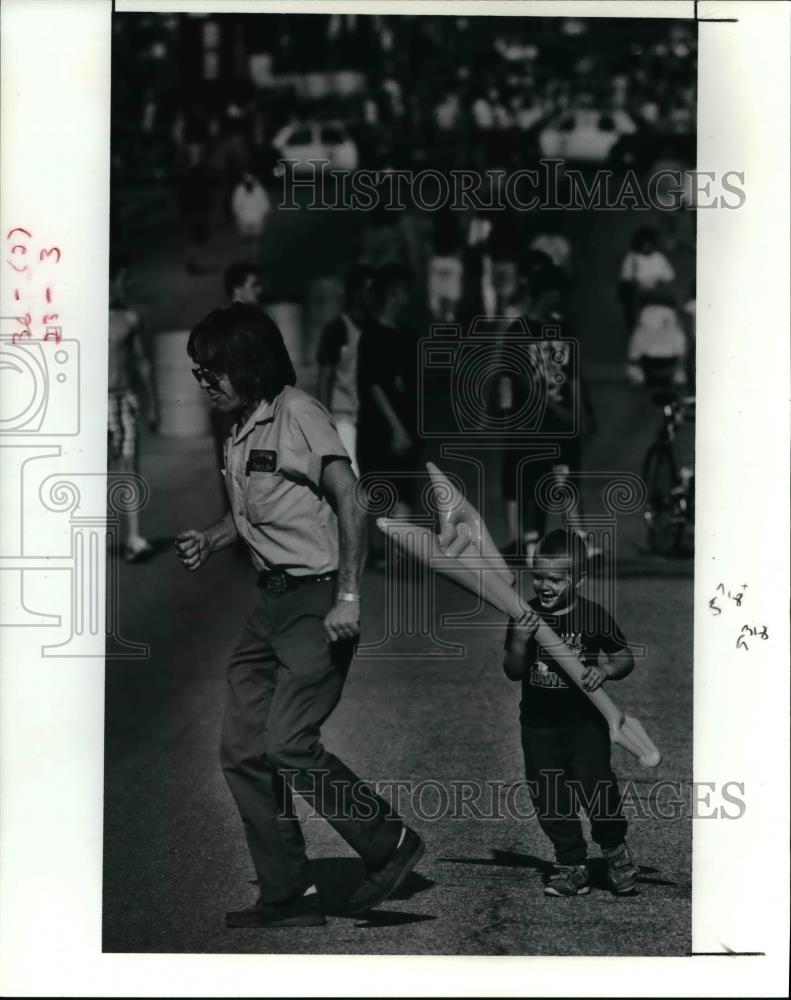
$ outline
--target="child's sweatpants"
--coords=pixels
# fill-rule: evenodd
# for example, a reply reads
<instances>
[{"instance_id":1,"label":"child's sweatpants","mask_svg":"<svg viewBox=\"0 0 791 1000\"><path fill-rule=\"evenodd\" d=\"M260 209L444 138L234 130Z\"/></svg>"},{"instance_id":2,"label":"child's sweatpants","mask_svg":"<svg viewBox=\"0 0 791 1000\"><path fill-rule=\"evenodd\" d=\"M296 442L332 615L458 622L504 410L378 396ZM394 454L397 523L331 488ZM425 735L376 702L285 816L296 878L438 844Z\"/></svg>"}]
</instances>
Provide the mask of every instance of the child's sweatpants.
<instances>
[{"instance_id":1,"label":"child's sweatpants","mask_svg":"<svg viewBox=\"0 0 791 1000\"><path fill-rule=\"evenodd\" d=\"M590 818L592 839L604 850L612 850L625 840L627 823L623 816L621 797L617 781L610 764L611 745L606 723L587 721L563 727L547 728L522 727L522 740L528 785L540 825L553 844L558 864L569 865L585 863L587 849L578 812L581 808Z\"/></svg>"}]
</instances>

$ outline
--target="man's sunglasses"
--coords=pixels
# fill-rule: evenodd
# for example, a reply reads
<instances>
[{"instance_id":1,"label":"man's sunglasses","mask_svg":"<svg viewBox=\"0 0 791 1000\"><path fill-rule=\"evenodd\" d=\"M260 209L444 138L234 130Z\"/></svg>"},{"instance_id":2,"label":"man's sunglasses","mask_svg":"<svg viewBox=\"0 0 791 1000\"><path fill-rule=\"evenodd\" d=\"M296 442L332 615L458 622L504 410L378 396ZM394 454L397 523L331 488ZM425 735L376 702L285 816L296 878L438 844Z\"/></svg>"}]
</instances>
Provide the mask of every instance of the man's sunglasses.
<instances>
[{"instance_id":1,"label":"man's sunglasses","mask_svg":"<svg viewBox=\"0 0 791 1000\"><path fill-rule=\"evenodd\" d=\"M205 383L208 387L216 390L220 388L220 381L222 377L208 368L199 367L192 369L192 373L198 383Z\"/></svg>"}]
</instances>

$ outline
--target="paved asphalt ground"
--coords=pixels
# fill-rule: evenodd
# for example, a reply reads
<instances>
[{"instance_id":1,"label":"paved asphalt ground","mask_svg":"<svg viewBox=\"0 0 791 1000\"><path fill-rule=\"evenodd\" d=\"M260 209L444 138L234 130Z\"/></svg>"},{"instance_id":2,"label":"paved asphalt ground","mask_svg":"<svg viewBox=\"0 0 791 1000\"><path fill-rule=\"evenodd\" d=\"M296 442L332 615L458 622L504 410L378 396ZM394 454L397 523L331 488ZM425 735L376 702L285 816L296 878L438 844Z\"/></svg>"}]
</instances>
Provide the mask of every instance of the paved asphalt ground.
<instances>
[{"instance_id":1,"label":"paved asphalt ground","mask_svg":"<svg viewBox=\"0 0 791 1000\"><path fill-rule=\"evenodd\" d=\"M119 566L121 630L126 639L149 644L150 656L143 660L107 660L104 887L104 951L167 952L537 955L660 955L688 953L690 946L691 820L634 819L629 837L642 873L637 896L618 899L601 887L601 870L594 865L594 891L586 897L564 900L543 897L541 879L551 859L550 846L531 817L465 818L457 797L462 783L478 782L484 790L473 806L490 813L493 783L507 789L523 778L517 718L519 691L501 672L503 618L486 609L474 619L475 628L438 628L440 640L466 644L461 658L437 655L437 638L421 634L394 636L387 648L392 658L357 658L342 701L325 728L325 742L361 776L377 782L428 782L419 801L400 794L400 806L427 843L427 855L396 897L363 920L343 916L344 903L361 874L359 861L326 823L309 818L304 825L319 889L330 917L324 929L232 931L224 927L224 911L252 902L255 888L241 828L217 760L226 657L252 597L252 572L243 552L222 552L197 575L184 572L169 547L174 534L186 527L203 526L221 513L222 502L210 439L146 437L141 468L153 491L144 522L146 533L163 545L159 556L144 566ZM630 785L632 815L646 806L652 782L688 782L692 763L692 562L645 555L639 513L618 520L617 616L629 639L647 649L633 674L610 691L620 704L642 720L664 754L660 767L649 772L618 747L614 751L615 772ZM616 381L596 381L593 390L601 427L585 458L587 469L636 471L657 417L644 397ZM187 278L166 242L140 259L136 284L153 329L186 326L216 301L218 277ZM374 644L384 633L384 574L366 571L363 640ZM496 458L489 460L483 505L498 541L505 541L497 494ZM446 583L437 588L437 613L472 609L471 600ZM613 330L601 329L603 360L616 356ZM229 238L220 236L212 249L219 260L232 251ZM330 265L331 249L320 239L316 268ZM634 219L612 241L616 259ZM588 512L598 511L596 495L585 493ZM529 804L522 788L515 807L527 813ZM343 241L349 221L332 222ZM300 244L289 228L291 254ZM448 802L439 801L438 785L448 791Z\"/></svg>"}]
</instances>

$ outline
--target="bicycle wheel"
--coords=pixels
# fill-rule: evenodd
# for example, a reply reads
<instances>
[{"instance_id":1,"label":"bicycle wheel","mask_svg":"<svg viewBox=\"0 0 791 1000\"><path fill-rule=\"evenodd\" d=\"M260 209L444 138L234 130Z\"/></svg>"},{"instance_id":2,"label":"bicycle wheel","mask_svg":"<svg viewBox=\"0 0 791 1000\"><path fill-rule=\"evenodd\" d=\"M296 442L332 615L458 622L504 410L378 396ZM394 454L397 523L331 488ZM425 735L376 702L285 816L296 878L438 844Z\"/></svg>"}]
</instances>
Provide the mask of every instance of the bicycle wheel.
<instances>
[{"instance_id":1,"label":"bicycle wheel","mask_svg":"<svg viewBox=\"0 0 791 1000\"><path fill-rule=\"evenodd\" d=\"M675 554L679 547L684 533L684 515L677 492L679 485L673 457L668 448L654 442L649 448L644 459L642 474L647 493L647 501L643 512L646 526L648 547L654 553L667 556Z\"/></svg>"}]
</instances>

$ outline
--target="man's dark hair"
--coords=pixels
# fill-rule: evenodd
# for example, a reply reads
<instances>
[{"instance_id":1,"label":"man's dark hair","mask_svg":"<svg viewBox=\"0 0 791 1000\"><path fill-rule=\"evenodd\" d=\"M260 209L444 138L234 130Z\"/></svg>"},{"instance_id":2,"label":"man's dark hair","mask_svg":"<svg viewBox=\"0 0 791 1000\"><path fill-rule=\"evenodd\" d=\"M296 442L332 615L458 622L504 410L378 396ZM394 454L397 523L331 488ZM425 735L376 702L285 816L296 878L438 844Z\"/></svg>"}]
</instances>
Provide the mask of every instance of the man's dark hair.
<instances>
[{"instance_id":1,"label":"man's dark hair","mask_svg":"<svg viewBox=\"0 0 791 1000\"><path fill-rule=\"evenodd\" d=\"M271 317L255 306L239 303L213 311L191 330L187 349L190 357L199 365L219 374L227 374L234 389L245 403L257 403L265 399L271 401L287 386L296 384L296 375L280 331Z\"/></svg>"},{"instance_id":2,"label":"man's dark hair","mask_svg":"<svg viewBox=\"0 0 791 1000\"><path fill-rule=\"evenodd\" d=\"M585 573L587 565L587 554L585 542L577 532L565 529L555 529L543 537L539 542L534 553L534 557L556 558L564 558L570 561L572 578L576 581Z\"/></svg>"},{"instance_id":3,"label":"man's dark hair","mask_svg":"<svg viewBox=\"0 0 791 1000\"><path fill-rule=\"evenodd\" d=\"M345 299L347 304L351 302L356 295L369 283L373 281L375 272L372 266L365 264L354 264L349 269L345 278Z\"/></svg>"},{"instance_id":4,"label":"man's dark hair","mask_svg":"<svg viewBox=\"0 0 791 1000\"><path fill-rule=\"evenodd\" d=\"M227 299L232 298L234 292L245 284L249 276L258 276L259 272L258 268L246 261L232 263L226 270L224 274L224 286Z\"/></svg>"},{"instance_id":5,"label":"man's dark hair","mask_svg":"<svg viewBox=\"0 0 791 1000\"><path fill-rule=\"evenodd\" d=\"M374 283L374 292L379 303L384 301L394 287L404 284L410 284L412 279L412 273L408 267L397 262L389 262L376 269L373 279Z\"/></svg>"}]
</instances>

